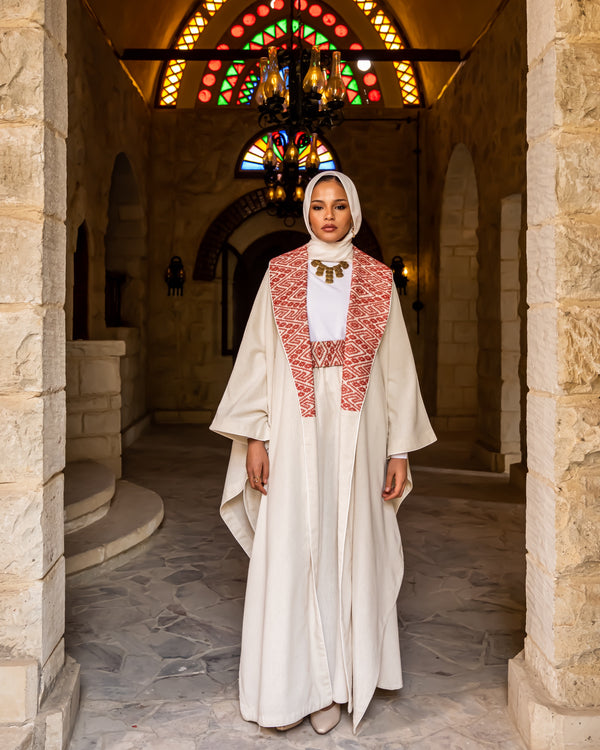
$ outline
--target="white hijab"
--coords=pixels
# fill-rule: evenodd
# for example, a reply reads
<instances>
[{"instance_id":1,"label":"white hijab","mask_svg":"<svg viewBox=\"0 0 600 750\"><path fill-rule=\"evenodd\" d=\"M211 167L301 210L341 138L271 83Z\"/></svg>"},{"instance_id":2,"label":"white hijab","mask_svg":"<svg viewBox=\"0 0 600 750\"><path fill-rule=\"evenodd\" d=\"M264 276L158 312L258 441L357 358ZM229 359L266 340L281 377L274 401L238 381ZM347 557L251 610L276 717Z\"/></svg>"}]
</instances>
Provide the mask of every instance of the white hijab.
<instances>
[{"instance_id":1,"label":"white hijab","mask_svg":"<svg viewBox=\"0 0 600 750\"><path fill-rule=\"evenodd\" d=\"M334 171L324 171L318 173L308 184L305 190L305 196L303 206L304 221L311 238L307 246L309 259L316 258L327 263L351 259L353 250L353 237L359 231L362 220L362 215L358 195L354 184L350 178L340 172ZM317 238L310 225L309 214L312 193L317 183L326 176L336 177L341 182L346 194L352 217L352 225L347 235L339 241L331 242L326 242Z\"/></svg>"}]
</instances>

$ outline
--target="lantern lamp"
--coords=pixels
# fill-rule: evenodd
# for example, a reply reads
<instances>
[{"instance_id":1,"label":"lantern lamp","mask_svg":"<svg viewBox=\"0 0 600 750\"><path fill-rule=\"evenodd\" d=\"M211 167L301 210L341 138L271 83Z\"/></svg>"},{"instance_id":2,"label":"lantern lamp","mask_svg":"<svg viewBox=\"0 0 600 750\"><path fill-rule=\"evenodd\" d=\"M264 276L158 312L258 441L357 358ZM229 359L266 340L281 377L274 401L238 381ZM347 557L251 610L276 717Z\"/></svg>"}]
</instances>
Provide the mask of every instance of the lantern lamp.
<instances>
[{"instance_id":1,"label":"lantern lamp","mask_svg":"<svg viewBox=\"0 0 600 750\"><path fill-rule=\"evenodd\" d=\"M393 273L394 281L399 293L405 295L407 294L408 270L404 263L403 259L399 256L395 256L392 261L391 266Z\"/></svg>"},{"instance_id":2,"label":"lantern lamp","mask_svg":"<svg viewBox=\"0 0 600 750\"><path fill-rule=\"evenodd\" d=\"M182 260L180 256L173 256L170 261L164 275L164 278L168 288L168 295L181 296L183 295L183 286L186 278L186 274L184 268Z\"/></svg>"}]
</instances>

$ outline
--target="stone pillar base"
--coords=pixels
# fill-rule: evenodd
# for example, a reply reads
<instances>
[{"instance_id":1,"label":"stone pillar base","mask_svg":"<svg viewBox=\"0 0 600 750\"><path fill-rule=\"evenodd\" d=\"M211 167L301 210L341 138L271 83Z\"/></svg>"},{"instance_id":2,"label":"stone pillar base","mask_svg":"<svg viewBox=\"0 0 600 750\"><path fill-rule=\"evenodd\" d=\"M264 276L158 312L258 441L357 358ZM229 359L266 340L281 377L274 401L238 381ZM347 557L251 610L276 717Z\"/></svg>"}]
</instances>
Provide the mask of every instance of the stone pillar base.
<instances>
[{"instance_id":1,"label":"stone pillar base","mask_svg":"<svg viewBox=\"0 0 600 750\"><path fill-rule=\"evenodd\" d=\"M0 726L0 749L5 750L67 750L78 710L80 693L80 667L71 657L67 656L63 667L56 679L53 688L44 701L38 714L33 719L18 726Z\"/></svg>"},{"instance_id":2,"label":"stone pillar base","mask_svg":"<svg viewBox=\"0 0 600 750\"><path fill-rule=\"evenodd\" d=\"M523 650L509 662L508 675L508 694L509 712L529 750L592 750L600 747L600 707L588 710L569 709L552 703L541 683L526 665Z\"/></svg>"}]
</instances>

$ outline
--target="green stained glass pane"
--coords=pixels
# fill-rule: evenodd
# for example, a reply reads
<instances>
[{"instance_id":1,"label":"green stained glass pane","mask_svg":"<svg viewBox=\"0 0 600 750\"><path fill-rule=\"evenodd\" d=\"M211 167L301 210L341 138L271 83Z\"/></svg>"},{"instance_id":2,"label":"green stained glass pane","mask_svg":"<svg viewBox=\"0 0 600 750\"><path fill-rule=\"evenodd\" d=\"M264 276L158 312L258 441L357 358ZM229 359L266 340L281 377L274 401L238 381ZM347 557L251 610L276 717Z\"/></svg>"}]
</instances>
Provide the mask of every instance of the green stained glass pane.
<instances>
[{"instance_id":1,"label":"green stained glass pane","mask_svg":"<svg viewBox=\"0 0 600 750\"><path fill-rule=\"evenodd\" d=\"M222 94L219 97L218 101L218 105L223 105L227 106L229 104Z\"/></svg>"},{"instance_id":2,"label":"green stained glass pane","mask_svg":"<svg viewBox=\"0 0 600 750\"><path fill-rule=\"evenodd\" d=\"M226 77L231 76L237 76L238 74L233 65L231 65L228 69L225 75Z\"/></svg>"},{"instance_id":3,"label":"green stained glass pane","mask_svg":"<svg viewBox=\"0 0 600 750\"><path fill-rule=\"evenodd\" d=\"M226 91L232 88L231 84L226 80L223 80L221 88L221 92Z\"/></svg>"},{"instance_id":4,"label":"green stained glass pane","mask_svg":"<svg viewBox=\"0 0 600 750\"><path fill-rule=\"evenodd\" d=\"M353 76L353 72L349 64L346 64L343 69L342 71L342 75Z\"/></svg>"},{"instance_id":5,"label":"green stained glass pane","mask_svg":"<svg viewBox=\"0 0 600 750\"><path fill-rule=\"evenodd\" d=\"M362 104L362 101L360 95L357 95L354 100L353 99L352 105Z\"/></svg>"},{"instance_id":6,"label":"green stained glass pane","mask_svg":"<svg viewBox=\"0 0 600 750\"><path fill-rule=\"evenodd\" d=\"M358 87L357 83L355 79L354 79L348 83L347 88L352 90L354 91L358 91Z\"/></svg>"},{"instance_id":7,"label":"green stained glass pane","mask_svg":"<svg viewBox=\"0 0 600 750\"><path fill-rule=\"evenodd\" d=\"M319 45L328 41L328 39L322 34L318 32L316 34L316 45ZM333 45L331 45L331 48L334 49Z\"/></svg>"}]
</instances>

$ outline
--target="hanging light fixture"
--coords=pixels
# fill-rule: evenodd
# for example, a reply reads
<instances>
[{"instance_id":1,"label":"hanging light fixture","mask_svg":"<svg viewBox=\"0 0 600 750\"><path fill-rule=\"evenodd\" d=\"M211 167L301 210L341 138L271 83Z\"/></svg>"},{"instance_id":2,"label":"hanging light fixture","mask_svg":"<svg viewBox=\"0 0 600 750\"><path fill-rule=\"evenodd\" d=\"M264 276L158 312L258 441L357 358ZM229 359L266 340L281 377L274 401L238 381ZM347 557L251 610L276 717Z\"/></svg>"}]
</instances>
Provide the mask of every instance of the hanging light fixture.
<instances>
[{"instance_id":1,"label":"hanging light fixture","mask_svg":"<svg viewBox=\"0 0 600 750\"><path fill-rule=\"evenodd\" d=\"M301 48L301 38L300 3L290 0L289 33L286 48L268 47L268 58L260 58L260 78L255 94L255 100L258 106L260 127L271 130L263 160L269 205L272 212L286 219L301 216L305 184L319 171L320 161L317 148L318 137L324 129L329 129L342 123L346 89L341 73L341 52L321 51L317 45L310 50ZM304 170L300 170L299 159L300 151L310 146ZM274 144L283 155L282 160L277 157ZM298 19L294 13L294 5L298 11ZM331 72L328 79L327 66Z\"/></svg>"}]
</instances>

